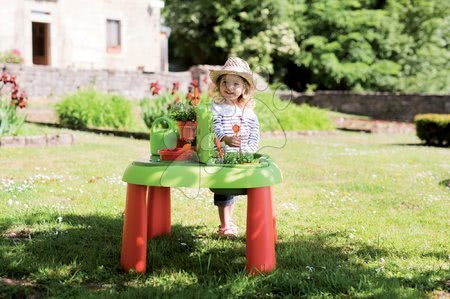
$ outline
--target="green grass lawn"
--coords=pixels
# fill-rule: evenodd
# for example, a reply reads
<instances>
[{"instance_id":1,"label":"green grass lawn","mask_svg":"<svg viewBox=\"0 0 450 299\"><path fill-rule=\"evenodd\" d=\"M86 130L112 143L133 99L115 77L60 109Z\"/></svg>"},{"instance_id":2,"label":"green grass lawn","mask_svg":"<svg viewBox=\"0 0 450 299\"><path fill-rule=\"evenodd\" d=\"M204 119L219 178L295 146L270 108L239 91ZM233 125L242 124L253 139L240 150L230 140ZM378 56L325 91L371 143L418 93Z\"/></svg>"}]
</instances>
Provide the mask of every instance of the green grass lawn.
<instances>
[{"instance_id":1,"label":"green grass lawn","mask_svg":"<svg viewBox=\"0 0 450 299\"><path fill-rule=\"evenodd\" d=\"M145 141L76 132L76 144L70 147L26 148L0 148L0 297L116 297L127 298L164 296L189 298L234 297L309 297L318 298L341 297L412 298L447 296L446 284L450 279L450 251L449 234L450 189L439 183L450 179L450 152L448 148L422 147L415 135L375 135L352 133L300 137L288 140L278 139L262 140L262 151L272 156L282 170L285 182L273 187L279 239L277 246L277 268L272 274L250 277L245 274L245 196L238 201L234 218L241 229L241 238L236 241L220 240L214 235L219 221L210 190L174 189L172 193L172 235L151 240L147 260L148 270L146 274L122 273L119 263L126 186L121 181L121 176L127 165L136 158L149 157L149 143Z\"/></svg>"}]
</instances>

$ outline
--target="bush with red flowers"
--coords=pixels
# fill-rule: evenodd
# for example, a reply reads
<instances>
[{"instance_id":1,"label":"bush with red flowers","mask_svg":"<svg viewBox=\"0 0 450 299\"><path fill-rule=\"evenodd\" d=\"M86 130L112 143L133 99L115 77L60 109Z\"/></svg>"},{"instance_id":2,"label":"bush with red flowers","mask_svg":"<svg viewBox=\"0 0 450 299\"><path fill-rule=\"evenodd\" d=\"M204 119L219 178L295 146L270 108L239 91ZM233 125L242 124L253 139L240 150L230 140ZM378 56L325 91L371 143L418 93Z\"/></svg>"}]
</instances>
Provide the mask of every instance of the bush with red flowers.
<instances>
[{"instance_id":1,"label":"bush with red flowers","mask_svg":"<svg viewBox=\"0 0 450 299\"><path fill-rule=\"evenodd\" d=\"M27 96L25 91L19 87L16 81L16 76L9 74L5 71L3 71L0 80L0 136L4 135L15 134L23 123L24 121L24 117L18 115L16 110L19 108L21 109L26 107L27 101Z\"/></svg>"},{"instance_id":2,"label":"bush with red flowers","mask_svg":"<svg viewBox=\"0 0 450 299\"><path fill-rule=\"evenodd\" d=\"M152 82L149 84L150 91L154 97L153 99L147 98L142 99L140 103L144 121L147 127L150 128L154 120L162 116L169 116L178 121L195 121L195 116L194 107L199 104L201 95L198 88L198 80L193 80L189 86L188 93L185 95L179 92L180 82L174 82L171 89L161 92L162 88L158 81Z\"/></svg>"}]
</instances>

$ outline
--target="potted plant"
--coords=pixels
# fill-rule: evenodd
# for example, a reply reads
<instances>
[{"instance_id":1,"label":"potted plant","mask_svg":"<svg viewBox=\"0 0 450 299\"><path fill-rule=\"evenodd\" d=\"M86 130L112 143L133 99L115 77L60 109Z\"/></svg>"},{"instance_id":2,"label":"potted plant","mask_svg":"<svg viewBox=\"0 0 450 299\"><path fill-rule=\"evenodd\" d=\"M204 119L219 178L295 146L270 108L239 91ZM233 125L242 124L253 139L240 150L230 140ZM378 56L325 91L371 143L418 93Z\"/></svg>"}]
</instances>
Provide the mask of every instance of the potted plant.
<instances>
[{"instance_id":1,"label":"potted plant","mask_svg":"<svg viewBox=\"0 0 450 299\"><path fill-rule=\"evenodd\" d=\"M197 80L193 80L189 88L189 92L186 96L186 101L181 101L178 97L173 104L170 109L170 116L178 122L179 131L180 139L184 141L191 142L194 140L196 133L196 126L197 128L195 106L199 105L199 92Z\"/></svg>"},{"instance_id":2,"label":"potted plant","mask_svg":"<svg viewBox=\"0 0 450 299\"><path fill-rule=\"evenodd\" d=\"M194 107L189 104L180 101L172 105L169 112L170 117L177 121L179 129L179 135L181 140L188 141L193 141L195 137L196 127L196 116L195 112Z\"/></svg>"}]
</instances>

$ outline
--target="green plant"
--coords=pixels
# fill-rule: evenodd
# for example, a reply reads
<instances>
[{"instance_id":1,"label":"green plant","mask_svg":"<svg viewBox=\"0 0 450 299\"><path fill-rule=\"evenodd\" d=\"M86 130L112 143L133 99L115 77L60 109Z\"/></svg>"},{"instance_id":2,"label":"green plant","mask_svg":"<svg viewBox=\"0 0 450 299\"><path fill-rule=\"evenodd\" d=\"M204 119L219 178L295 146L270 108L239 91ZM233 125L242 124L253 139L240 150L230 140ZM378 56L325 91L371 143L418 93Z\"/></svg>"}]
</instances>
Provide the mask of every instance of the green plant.
<instances>
[{"instance_id":1,"label":"green plant","mask_svg":"<svg viewBox=\"0 0 450 299\"><path fill-rule=\"evenodd\" d=\"M258 161L258 160L253 153L237 152L228 152L224 154L223 160L223 164L234 164L253 163Z\"/></svg>"},{"instance_id":2,"label":"green plant","mask_svg":"<svg viewBox=\"0 0 450 299\"><path fill-rule=\"evenodd\" d=\"M170 117L177 121L195 121L196 119L196 115L194 107L190 104L185 102L180 101L175 103L170 107L169 113Z\"/></svg>"},{"instance_id":3,"label":"green plant","mask_svg":"<svg viewBox=\"0 0 450 299\"><path fill-rule=\"evenodd\" d=\"M284 101L279 98L272 92L267 92L263 93L257 93L255 96L256 102L255 111L258 117L261 132L272 131L307 130L330 130L335 128L326 110L310 106L306 104L298 105L289 101Z\"/></svg>"},{"instance_id":4,"label":"green plant","mask_svg":"<svg viewBox=\"0 0 450 299\"><path fill-rule=\"evenodd\" d=\"M200 101L204 101L207 96L199 93L197 80L193 80L190 85L188 93L184 96L179 91L180 82L174 82L171 92L166 91L160 95L161 85L156 81L150 83L150 90L155 97L154 99L145 98L140 101L140 104L142 112L142 116L147 127L151 128L152 123L158 118L162 116L169 116L178 121L195 121L196 117L194 106Z\"/></svg>"},{"instance_id":5,"label":"green plant","mask_svg":"<svg viewBox=\"0 0 450 299\"><path fill-rule=\"evenodd\" d=\"M169 115L169 106L173 101L173 96L167 93L157 97L153 99L148 98L144 98L140 101L140 105L142 113L142 117L147 127L150 129L154 121L161 116L165 116Z\"/></svg>"},{"instance_id":6,"label":"green plant","mask_svg":"<svg viewBox=\"0 0 450 299\"><path fill-rule=\"evenodd\" d=\"M0 53L0 63L20 64L24 63L23 62L23 58L20 51L16 49L11 49L13 50L10 50Z\"/></svg>"},{"instance_id":7,"label":"green plant","mask_svg":"<svg viewBox=\"0 0 450 299\"><path fill-rule=\"evenodd\" d=\"M17 84L15 76L9 74L3 71L0 82L0 135L16 134L24 122L24 117L17 114L17 108L21 108L21 109L26 107L27 99L26 92L20 89L19 85Z\"/></svg>"},{"instance_id":8,"label":"green plant","mask_svg":"<svg viewBox=\"0 0 450 299\"><path fill-rule=\"evenodd\" d=\"M414 120L416 127L416 132L418 137L422 140L428 145L446 146L450 146L450 114L420 114L415 116Z\"/></svg>"},{"instance_id":9,"label":"green plant","mask_svg":"<svg viewBox=\"0 0 450 299\"><path fill-rule=\"evenodd\" d=\"M116 95L105 94L91 89L81 91L65 97L63 101L57 104L56 108L61 124L70 128L76 129L89 127L108 128L116 129L128 127L131 123L131 102L124 98Z\"/></svg>"}]
</instances>

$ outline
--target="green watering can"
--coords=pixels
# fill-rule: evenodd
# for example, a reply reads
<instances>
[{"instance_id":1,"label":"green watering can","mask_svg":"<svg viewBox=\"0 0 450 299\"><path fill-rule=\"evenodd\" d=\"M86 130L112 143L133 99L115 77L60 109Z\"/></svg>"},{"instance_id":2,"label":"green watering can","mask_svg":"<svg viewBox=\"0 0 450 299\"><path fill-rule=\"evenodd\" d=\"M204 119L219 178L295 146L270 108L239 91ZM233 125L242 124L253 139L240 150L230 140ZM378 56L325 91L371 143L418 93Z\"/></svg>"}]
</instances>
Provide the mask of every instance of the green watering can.
<instances>
[{"instance_id":1,"label":"green watering can","mask_svg":"<svg viewBox=\"0 0 450 299\"><path fill-rule=\"evenodd\" d=\"M178 127L175 121L168 117L163 116L163 117L158 118L153 122L150 133L150 142L151 152L152 156L159 156L158 150L169 148L172 149L176 148L177 144L178 134Z\"/></svg>"}]
</instances>

